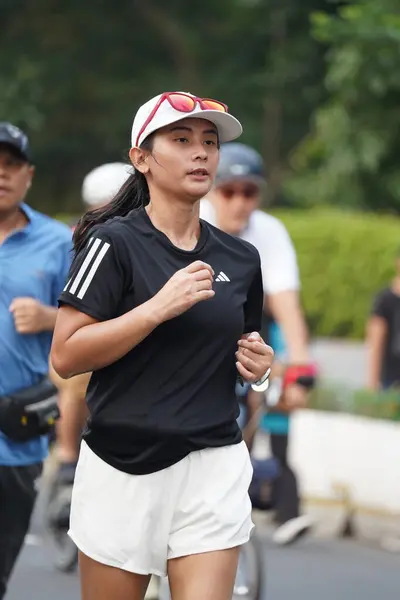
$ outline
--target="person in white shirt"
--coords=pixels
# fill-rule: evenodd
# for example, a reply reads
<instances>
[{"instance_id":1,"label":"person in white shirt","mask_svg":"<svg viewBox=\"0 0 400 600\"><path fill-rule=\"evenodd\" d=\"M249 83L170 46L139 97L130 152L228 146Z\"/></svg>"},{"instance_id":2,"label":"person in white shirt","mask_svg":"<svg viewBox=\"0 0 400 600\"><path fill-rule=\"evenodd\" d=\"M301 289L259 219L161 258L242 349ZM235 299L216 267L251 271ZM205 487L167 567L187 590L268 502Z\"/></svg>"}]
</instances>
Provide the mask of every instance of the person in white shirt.
<instances>
[{"instance_id":1,"label":"person in white shirt","mask_svg":"<svg viewBox=\"0 0 400 600\"><path fill-rule=\"evenodd\" d=\"M253 149L239 143L230 143L222 146L217 180L214 190L201 202L200 217L214 225L253 244L260 252L264 288L267 307L281 327L287 344L289 360L293 363L307 363L310 359L308 347L308 334L299 298L300 281L295 250L285 226L276 218L259 209L263 186L266 184L261 156Z\"/></svg>"},{"instance_id":2,"label":"person in white shirt","mask_svg":"<svg viewBox=\"0 0 400 600\"><path fill-rule=\"evenodd\" d=\"M262 157L253 149L240 143L228 143L221 146L219 166L215 186L206 198L201 201L200 217L228 233L239 237L254 245L260 253L265 301L265 327L268 331L267 339L274 349L276 358L281 358L283 371L303 365L306 373L310 360L308 344L308 332L299 298L300 280L295 249L283 222L259 209L263 190L266 182ZM272 412L264 418L263 425L269 430L272 452L281 464L281 475L274 486L276 530L273 537L277 543L286 544L296 540L310 529L311 521L306 515L300 516L300 505L296 477L287 462L287 452L289 429L289 415L293 410L306 406L307 392L303 386L293 383L286 387L278 406L279 412ZM247 396L247 420L251 419L259 406L259 395L250 389Z\"/></svg>"}]
</instances>

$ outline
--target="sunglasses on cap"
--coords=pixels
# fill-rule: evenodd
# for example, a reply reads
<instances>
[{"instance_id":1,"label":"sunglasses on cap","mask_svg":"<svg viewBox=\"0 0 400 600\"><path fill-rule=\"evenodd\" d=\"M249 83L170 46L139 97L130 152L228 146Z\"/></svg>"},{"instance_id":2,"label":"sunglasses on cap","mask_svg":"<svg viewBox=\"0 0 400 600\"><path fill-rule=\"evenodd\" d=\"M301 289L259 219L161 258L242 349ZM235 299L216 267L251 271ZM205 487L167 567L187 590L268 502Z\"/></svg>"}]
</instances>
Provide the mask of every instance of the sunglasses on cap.
<instances>
[{"instance_id":1,"label":"sunglasses on cap","mask_svg":"<svg viewBox=\"0 0 400 600\"><path fill-rule=\"evenodd\" d=\"M231 199L235 196L241 196L247 199L254 199L260 194L260 190L258 186L254 184L248 183L250 184L236 185L226 185L218 187L218 192L226 199Z\"/></svg>"},{"instance_id":2,"label":"sunglasses on cap","mask_svg":"<svg viewBox=\"0 0 400 600\"><path fill-rule=\"evenodd\" d=\"M189 113L193 112L198 104L202 110L214 110L227 113L228 111L228 106L221 102L213 99L205 98L201 98L189 95L182 92L165 92L160 97L157 103L152 110L142 126L136 138L136 146L137 146L142 135L155 116L162 103L166 101L169 103L174 110L184 113Z\"/></svg>"}]
</instances>

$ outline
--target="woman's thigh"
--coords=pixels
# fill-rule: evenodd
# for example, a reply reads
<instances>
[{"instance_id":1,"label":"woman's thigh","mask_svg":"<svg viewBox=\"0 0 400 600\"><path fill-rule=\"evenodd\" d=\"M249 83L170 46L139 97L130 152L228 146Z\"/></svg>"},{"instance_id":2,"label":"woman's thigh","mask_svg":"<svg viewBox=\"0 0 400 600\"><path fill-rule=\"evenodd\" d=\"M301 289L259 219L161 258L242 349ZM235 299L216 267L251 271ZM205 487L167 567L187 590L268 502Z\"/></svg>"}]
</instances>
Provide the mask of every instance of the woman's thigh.
<instances>
[{"instance_id":1,"label":"woman's thigh","mask_svg":"<svg viewBox=\"0 0 400 600\"><path fill-rule=\"evenodd\" d=\"M92 559L80 552L79 557L80 580L81 586L81 600L143 600L149 582L150 576L137 574L126 571L100 563Z\"/></svg>"},{"instance_id":2,"label":"woman's thigh","mask_svg":"<svg viewBox=\"0 0 400 600\"><path fill-rule=\"evenodd\" d=\"M192 555L169 560L168 565L168 574L172 600L231 600L232 598L238 562L239 547L229 549Z\"/></svg>"}]
</instances>

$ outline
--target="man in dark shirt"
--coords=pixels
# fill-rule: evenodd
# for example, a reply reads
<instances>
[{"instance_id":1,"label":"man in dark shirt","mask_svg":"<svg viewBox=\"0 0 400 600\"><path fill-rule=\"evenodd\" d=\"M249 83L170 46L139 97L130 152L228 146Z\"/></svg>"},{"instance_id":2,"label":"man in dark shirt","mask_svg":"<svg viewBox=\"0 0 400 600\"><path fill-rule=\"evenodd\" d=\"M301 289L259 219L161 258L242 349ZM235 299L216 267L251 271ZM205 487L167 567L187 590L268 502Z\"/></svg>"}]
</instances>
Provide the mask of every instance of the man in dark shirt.
<instances>
[{"instance_id":1,"label":"man in dark shirt","mask_svg":"<svg viewBox=\"0 0 400 600\"><path fill-rule=\"evenodd\" d=\"M396 275L392 282L391 286L384 289L375 297L367 328L367 342L369 355L367 377L367 387L372 390L385 389L400 386L400 251L396 261Z\"/></svg>"}]
</instances>

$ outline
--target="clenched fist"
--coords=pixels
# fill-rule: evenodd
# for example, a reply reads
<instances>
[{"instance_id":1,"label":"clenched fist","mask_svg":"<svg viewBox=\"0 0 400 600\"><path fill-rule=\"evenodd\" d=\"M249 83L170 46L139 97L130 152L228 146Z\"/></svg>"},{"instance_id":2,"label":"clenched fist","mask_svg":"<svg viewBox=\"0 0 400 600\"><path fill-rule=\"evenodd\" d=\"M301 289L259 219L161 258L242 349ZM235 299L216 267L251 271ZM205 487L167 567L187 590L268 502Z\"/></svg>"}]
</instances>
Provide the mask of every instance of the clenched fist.
<instances>
[{"instance_id":1,"label":"clenched fist","mask_svg":"<svg viewBox=\"0 0 400 600\"><path fill-rule=\"evenodd\" d=\"M49 311L54 311L56 310L42 304L36 299L29 297L20 297L13 300L9 308L10 311L13 315L15 326L18 333L23 334L35 334L51 328L49 321Z\"/></svg>"},{"instance_id":2,"label":"clenched fist","mask_svg":"<svg viewBox=\"0 0 400 600\"><path fill-rule=\"evenodd\" d=\"M159 316L160 322L163 322L178 316L185 312L198 302L212 298L215 294L212 288L214 272L211 266L201 261L195 261L186 267L176 272L156 295L152 300L156 312Z\"/></svg>"},{"instance_id":3,"label":"clenched fist","mask_svg":"<svg viewBox=\"0 0 400 600\"><path fill-rule=\"evenodd\" d=\"M238 341L239 350L235 353L237 361L236 366L241 376L249 383L255 383L263 377L271 366L273 361L274 353L271 347L266 344L261 337L258 332L252 332L249 336L245 337Z\"/></svg>"}]
</instances>

